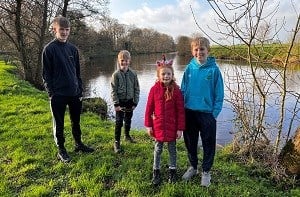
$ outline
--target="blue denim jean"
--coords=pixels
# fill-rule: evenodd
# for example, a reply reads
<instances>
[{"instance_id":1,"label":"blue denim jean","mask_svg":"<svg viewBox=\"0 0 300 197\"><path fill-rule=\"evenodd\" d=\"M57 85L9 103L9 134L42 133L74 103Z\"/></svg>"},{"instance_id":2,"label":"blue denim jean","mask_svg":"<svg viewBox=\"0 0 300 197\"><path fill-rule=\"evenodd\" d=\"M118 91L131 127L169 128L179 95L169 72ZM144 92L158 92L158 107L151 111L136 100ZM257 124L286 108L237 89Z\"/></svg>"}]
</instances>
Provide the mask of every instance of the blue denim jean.
<instances>
[{"instance_id":1,"label":"blue denim jean","mask_svg":"<svg viewBox=\"0 0 300 197\"><path fill-rule=\"evenodd\" d=\"M177 152L176 147L176 141L172 141L170 142L166 142L168 146L169 158L169 168L172 169L176 169ZM161 155L163 151L163 148L164 142L155 141L154 150L154 156L153 169L160 169Z\"/></svg>"}]
</instances>

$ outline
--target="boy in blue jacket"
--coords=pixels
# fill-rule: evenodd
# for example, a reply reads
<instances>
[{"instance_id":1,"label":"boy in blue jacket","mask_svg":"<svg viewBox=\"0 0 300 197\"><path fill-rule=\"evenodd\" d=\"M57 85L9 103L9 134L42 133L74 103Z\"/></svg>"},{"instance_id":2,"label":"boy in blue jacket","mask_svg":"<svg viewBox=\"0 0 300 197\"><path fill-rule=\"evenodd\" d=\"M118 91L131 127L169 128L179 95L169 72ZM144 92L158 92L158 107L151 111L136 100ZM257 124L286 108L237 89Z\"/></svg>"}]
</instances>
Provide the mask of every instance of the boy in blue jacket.
<instances>
[{"instance_id":1,"label":"boy in blue jacket","mask_svg":"<svg viewBox=\"0 0 300 197\"><path fill-rule=\"evenodd\" d=\"M181 88L184 97L184 101L186 117L186 129L183 133L184 139L188 154L188 158L191 165L182 177L185 180L189 180L198 173L197 167L198 163L197 148L198 148L199 130L202 142L203 150L203 157L202 168L201 185L207 187L210 185L211 177L210 171L214 161L216 142L216 119L222 108L224 96L224 89L222 76L214 57L209 57L210 45L209 40L204 37L197 37L191 41L191 49L193 57L185 69L182 81Z\"/></svg>"}]
</instances>

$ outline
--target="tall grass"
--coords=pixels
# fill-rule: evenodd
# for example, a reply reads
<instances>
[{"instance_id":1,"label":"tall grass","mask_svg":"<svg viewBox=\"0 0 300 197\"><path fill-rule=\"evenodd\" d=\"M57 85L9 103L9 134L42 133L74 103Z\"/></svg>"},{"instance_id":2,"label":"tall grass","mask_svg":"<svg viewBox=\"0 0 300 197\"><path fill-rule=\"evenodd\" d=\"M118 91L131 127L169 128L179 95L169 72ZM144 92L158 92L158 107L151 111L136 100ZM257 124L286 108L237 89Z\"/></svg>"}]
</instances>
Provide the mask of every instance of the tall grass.
<instances>
[{"instance_id":1,"label":"tall grass","mask_svg":"<svg viewBox=\"0 0 300 197\"><path fill-rule=\"evenodd\" d=\"M212 185L208 188L200 187L200 176L195 177L191 182L184 182L180 178L188 166L185 147L182 138L178 142L178 174L179 180L174 184L167 184L167 171L166 167L168 156L165 148L162 160L163 184L159 187L153 187L151 183L152 173L153 141L142 131L131 131L138 143L132 144L122 141L121 145L124 149L123 154L114 154L113 149L113 138L114 124L109 121L102 121L97 115L90 113L83 113L81 121L84 142L97 150L91 154L73 153L73 142L68 114L66 114L65 134L66 140L66 147L73 159L68 165L56 160L57 149L53 141L51 118L48 99L46 93L35 89L28 83L18 79L14 73L15 68L0 62L0 168L1 172L0 187L0 196L293 196L300 195L300 189L285 190L279 185L274 185L271 180L258 176L253 176L246 166L242 166L234 162L226 151L218 150L212 174ZM201 153L198 158L202 158Z\"/></svg>"}]
</instances>

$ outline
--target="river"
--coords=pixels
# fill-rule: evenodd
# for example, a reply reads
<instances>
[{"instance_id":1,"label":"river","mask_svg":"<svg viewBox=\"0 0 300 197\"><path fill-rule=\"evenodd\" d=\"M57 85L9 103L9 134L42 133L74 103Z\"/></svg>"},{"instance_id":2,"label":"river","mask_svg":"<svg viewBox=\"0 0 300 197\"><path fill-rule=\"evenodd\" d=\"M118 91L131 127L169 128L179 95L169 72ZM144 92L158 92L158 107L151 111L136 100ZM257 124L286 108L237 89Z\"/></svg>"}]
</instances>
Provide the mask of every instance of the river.
<instances>
[{"instance_id":1,"label":"river","mask_svg":"<svg viewBox=\"0 0 300 197\"><path fill-rule=\"evenodd\" d=\"M114 114L110 95L110 80L112 74L116 68L116 58L110 57L96 59L91 63L82 67L82 77L84 85L84 97L100 97L107 101L109 108L109 114ZM225 100L232 99L233 98L229 98L229 89L236 88L237 81L235 76L240 72L249 72L250 68L248 65L243 65L242 63L234 62L217 61L219 65L224 79L225 91L225 99L223 108L217 120L217 143L224 145L231 142L235 128L233 120L235 114L234 114L231 104ZM155 82L156 78L156 60L160 59L162 55L140 55L132 57L132 62L130 67L137 72L141 90L140 95L140 101L134 113L132 121L132 129L143 129L144 113L147 97L150 89ZM189 59L190 58L182 58L174 54L167 54L167 59L170 58L174 59L173 67L174 66L176 82L180 85L185 66ZM289 91L299 93L300 89L299 81L300 77L300 72L299 69L288 72L287 86ZM269 104L267 109L268 113L266 120L275 125L278 120L278 114L279 114L273 104ZM289 111L294 107L296 101L295 98L290 96L286 101L286 117L284 128L288 127L289 120L292 115ZM292 124L292 131L294 131L296 127L300 125L300 113L298 109L297 115L298 119ZM270 67L269 72L275 79L278 72ZM277 92L278 87L273 85L268 88L272 88L272 92ZM279 97L273 95L273 102L276 103Z\"/></svg>"}]
</instances>

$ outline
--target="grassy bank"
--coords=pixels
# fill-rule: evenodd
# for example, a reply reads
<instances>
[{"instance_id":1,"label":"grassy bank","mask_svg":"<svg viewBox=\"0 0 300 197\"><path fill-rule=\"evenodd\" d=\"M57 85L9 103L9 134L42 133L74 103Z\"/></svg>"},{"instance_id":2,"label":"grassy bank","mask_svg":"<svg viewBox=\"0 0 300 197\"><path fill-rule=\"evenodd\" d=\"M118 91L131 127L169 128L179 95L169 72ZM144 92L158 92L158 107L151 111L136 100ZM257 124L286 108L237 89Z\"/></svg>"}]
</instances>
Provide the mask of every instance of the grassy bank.
<instances>
[{"instance_id":1,"label":"grassy bank","mask_svg":"<svg viewBox=\"0 0 300 197\"><path fill-rule=\"evenodd\" d=\"M160 187L155 188L151 185L153 144L152 140L143 132L133 131L133 135L138 142L137 144L130 144L122 141L122 145L125 150L123 154L117 155L113 152L113 124L108 121L101 121L98 116L88 113L82 115L82 121L83 141L97 149L93 154L78 154L73 151L73 142L70 132L70 121L66 114L66 146L73 160L68 164L63 164L56 159L56 149L52 134L51 116L49 110L49 105L46 93L35 89L28 83L18 79L14 73L14 67L7 65L0 61L0 168L1 172L0 187L0 196L295 196L300 195L300 189L283 189L284 185L274 184L263 175L259 170L254 174L250 167L240 165L234 162L225 149L218 151L212 173L212 185L208 188L200 187L200 176L187 183L180 180L174 185L166 183L167 172L165 166L168 158L166 148L163 154L162 167L164 182ZM182 176L188 165L184 144L182 138L178 143L178 175Z\"/></svg>"},{"instance_id":2,"label":"grassy bank","mask_svg":"<svg viewBox=\"0 0 300 197\"><path fill-rule=\"evenodd\" d=\"M281 60L281 61L285 60L289 46L288 44L267 44L262 47L258 45L259 46L252 46L251 48L253 55L254 55L262 61L266 63L276 63L277 60ZM219 59L241 60L242 60L241 57L248 57L247 52L248 49L246 45L234 45L232 46L228 46L228 48L225 48L221 46L212 46L211 53L212 56L214 56ZM290 57L289 62L296 65L299 65L300 53L299 54L300 48L300 44L298 43L299 44L295 44L291 52L291 56Z\"/></svg>"}]
</instances>

